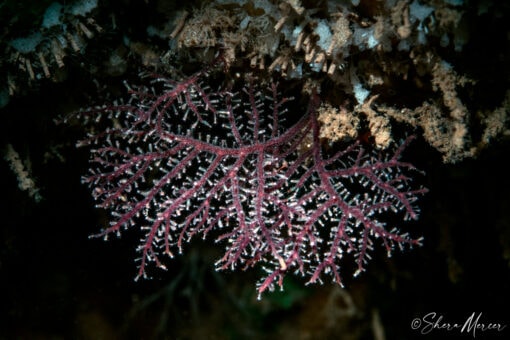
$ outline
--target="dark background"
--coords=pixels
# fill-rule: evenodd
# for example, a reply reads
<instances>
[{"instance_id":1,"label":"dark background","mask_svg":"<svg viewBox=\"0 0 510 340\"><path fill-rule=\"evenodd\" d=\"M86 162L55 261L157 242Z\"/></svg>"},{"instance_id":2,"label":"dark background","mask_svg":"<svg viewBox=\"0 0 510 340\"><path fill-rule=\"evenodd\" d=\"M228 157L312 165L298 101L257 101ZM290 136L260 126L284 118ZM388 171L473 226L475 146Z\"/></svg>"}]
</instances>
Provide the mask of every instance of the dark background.
<instances>
[{"instance_id":1,"label":"dark background","mask_svg":"<svg viewBox=\"0 0 510 340\"><path fill-rule=\"evenodd\" d=\"M87 104L93 83L88 80L78 61L67 63L67 78L61 83L44 82L10 101L0 112L0 148L10 143L23 158L31 160L31 172L43 197L39 204L18 188L16 178L5 161L0 161L0 185L3 201L0 206L0 338L11 339L131 339L167 338L172 339L373 339L373 329L384 328L387 339L456 337L459 331L436 330L425 336L410 328L412 320L433 312L443 316L443 322L462 323L473 313L482 313L480 322L506 324L504 332L476 332L476 339L504 338L510 334L510 182L507 162L510 155L510 144L508 137L495 141L475 159L467 159L455 165L443 165L440 155L419 140L405 155L427 173L421 180L430 191L421 201L422 214L419 221L408 226L413 235L424 235L424 247L394 253L389 260L381 249L375 252L366 272L356 278L345 278L346 292L329 282L319 285L305 286L301 280L287 276L284 293L265 294L260 302L256 298L255 283L259 276L256 270L245 272L214 272L214 263L221 253L221 245L199 240L189 245L184 254L171 261L167 272L151 271L154 279L134 282L136 232L125 232L120 240L113 238L108 242L88 237L107 223L106 214L95 209L88 188L79 183L88 166L88 150L75 148L74 144L83 132L75 126L55 125L54 120L64 113ZM504 15L490 14L473 19L479 34L473 35L460 62L459 71L468 70L488 85L487 101L493 100L495 108L501 101L502 88L508 90L508 66L509 32ZM59 152L48 156L44 155L53 148ZM112 79L113 84L120 84L121 79ZM479 94L472 94L472 100L478 100Z\"/></svg>"}]
</instances>

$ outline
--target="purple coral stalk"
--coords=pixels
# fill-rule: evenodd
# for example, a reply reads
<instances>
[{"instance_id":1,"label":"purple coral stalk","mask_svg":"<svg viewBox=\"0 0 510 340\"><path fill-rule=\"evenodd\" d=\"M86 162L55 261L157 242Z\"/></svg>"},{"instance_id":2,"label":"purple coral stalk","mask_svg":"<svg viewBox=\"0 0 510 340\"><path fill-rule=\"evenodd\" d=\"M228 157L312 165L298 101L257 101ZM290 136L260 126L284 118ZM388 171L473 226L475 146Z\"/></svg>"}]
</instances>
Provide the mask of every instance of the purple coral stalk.
<instances>
[{"instance_id":1,"label":"purple coral stalk","mask_svg":"<svg viewBox=\"0 0 510 340\"><path fill-rule=\"evenodd\" d=\"M406 219L417 219L419 210L413 204L426 189L411 189L409 173L416 170L411 164L400 161L401 152L410 143L410 137L388 157L365 150L359 142L326 156L319 138L320 128L316 114L320 99L316 92L312 94L304 116L287 130L283 127L288 105L291 99L280 96L276 82L264 88L256 86L254 80L213 91L208 85L211 70L205 70L179 81L154 76L149 87L130 88L130 104L109 106L80 113L82 117L105 118L110 127L81 141L80 145L93 145L90 174L82 178L91 188L99 207L109 210L112 218L111 225L99 234L104 237L128 228L139 228L143 234L138 250L140 254L137 277L145 277L148 263L164 268L160 255L173 256L175 249L182 253L184 245L194 236L213 234L217 241L225 245L225 255L215 263L218 269L237 269L261 265L267 274L258 284L259 293L273 288L276 281L282 287L284 276L290 272L299 273L313 283L321 279L323 274L332 275L335 282L341 284L340 270L346 253L352 253L357 265L356 275L363 270L375 240L380 239L390 254L394 246L417 245L420 241L387 226L384 219L389 212Z\"/></svg>"}]
</instances>

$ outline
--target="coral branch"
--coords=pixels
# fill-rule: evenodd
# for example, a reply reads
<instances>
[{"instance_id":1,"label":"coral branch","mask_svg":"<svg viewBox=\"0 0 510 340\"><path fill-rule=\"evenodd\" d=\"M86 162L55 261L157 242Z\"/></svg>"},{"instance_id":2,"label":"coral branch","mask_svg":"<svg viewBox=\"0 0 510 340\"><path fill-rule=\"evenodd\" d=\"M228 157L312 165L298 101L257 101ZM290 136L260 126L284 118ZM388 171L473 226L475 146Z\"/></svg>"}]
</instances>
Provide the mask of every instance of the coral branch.
<instances>
[{"instance_id":1,"label":"coral branch","mask_svg":"<svg viewBox=\"0 0 510 340\"><path fill-rule=\"evenodd\" d=\"M87 120L93 117L110 122L111 127L82 141L81 145L100 145L92 151L92 173L82 180L91 187L100 207L110 210L113 223L98 235L104 236L137 226L144 234L138 250L140 254L138 277L145 277L149 262L165 268L159 257L161 253L172 257L175 248L182 252L185 244L194 236L213 233L216 241L226 245L225 255L215 263L219 270L261 266L267 274L258 284L259 294L274 287L274 282L282 287L285 274L294 272L308 278L309 283L320 281L324 274L332 276L334 281L341 285L341 267L346 253L352 253L357 268L355 275L364 270L377 238L390 254L396 244L400 247L417 245L421 242L386 226L388 215L393 214L400 219L417 219L419 212L414 204L418 196L426 192L424 188L412 189L410 172L418 172L411 164L400 161L403 151L413 138L408 139L389 156L367 150L358 142L331 152L324 151L321 142L321 126L317 116L321 101L316 91L311 92L308 106L300 120L287 129L282 122L292 98L281 97L276 83L270 83L265 89L250 78L241 86L213 91L205 83L212 76L209 68L180 81L169 80L159 76L151 81L151 87L140 87L130 90L130 105L113 105L80 113Z\"/></svg>"}]
</instances>

